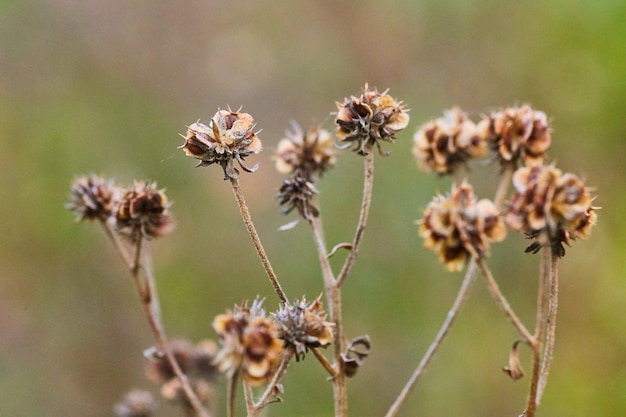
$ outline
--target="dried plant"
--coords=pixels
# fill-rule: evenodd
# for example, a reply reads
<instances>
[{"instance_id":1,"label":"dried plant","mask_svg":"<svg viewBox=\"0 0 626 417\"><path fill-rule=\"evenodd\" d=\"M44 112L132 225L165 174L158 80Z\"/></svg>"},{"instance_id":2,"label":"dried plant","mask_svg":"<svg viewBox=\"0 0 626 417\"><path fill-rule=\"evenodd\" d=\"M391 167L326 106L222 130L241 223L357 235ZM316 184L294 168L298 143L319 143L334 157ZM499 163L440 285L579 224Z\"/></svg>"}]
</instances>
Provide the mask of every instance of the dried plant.
<instances>
[{"instance_id":1,"label":"dried plant","mask_svg":"<svg viewBox=\"0 0 626 417\"><path fill-rule=\"evenodd\" d=\"M298 217L310 226L321 269L321 283L327 311L320 295L309 303L304 296L290 304L259 238L239 184L240 174L233 161L250 174L259 167L247 168L243 159L260 151L262 147L252 116L239 110L218 110L206 126L199 121L190 125L181 147L187 155L200 160L199 166L219 164L232 189L244 224L279 302L274 312L268 315L258 297L217 316L212 322L219 344L207 339L195 345L183 340L168 342L161 320L157 292L149 259L148 242L171 232L173 224L168 199L155 183L135 181L127 190L117 187L113 181L92 175L75 179L68 208L75 212L77 220L98 221L119 252L132 277L157 346L145 351L147 376L160 385L162 397L181 406L182 412L190 416L213 416L213 386L219 373L229 381L227 413L234 417L238 381L243 384L247 416L256 416L271 403L281 401L282 381L293 359L298 363L311 352L331 378L335 417L348 416L347 377L354 377L365 363L373 344L368 335L349 338L343 328L342 288L355 263L368 219L374 179L374 145L382 157L390 154L382 151L382 142L391 142L408 125L409 116L401 101L366 85L361 94L338 103L335 115L337 145L328 131L315 124L305 131L295 123L278 145L274 158L277 170L288 176L279 188L278 200L285 214L296 210ZM444 117L423 124L414 135L413 153L420 169L454 178L450 194L435 196L416 223L425 247L435 252L449 271L467 270L455 300L436 337L385 415L395 416L444 341L468 297L478 271L484 276L487 288L519 335L510 348L509 361L504 370L514 381L524 376L519 355L520 344L528 345L532 353L528 399L521 416L535 416L547 383L554 348L558 294L558 260L565 255L564 245L589 237L598 215L591 192L582 179L544 163L551 138L546 114L525 106L499 110L475 124L458 107L445 113ZM362 159L364 168L362 202L352 241L327 248L316 184L336 163L339 148L351 147ZM529 330L506 300L487 264L490 245L504 240L507 227L533 240L526 252L541 253L536 317L533 329ZM469 181L460 177L471 159L485 157L490 150L492 159L503 166L493 200L477 198ZM142 391L132 391L114 408L117 416L153 416L156 410L152 396ZM348 251L340 269L334 271L328 259L343 250ZM507 202L508 189L512 182L513 192ZM257 393L252 387L265 387Z\"/></svg>"}]
</instances>

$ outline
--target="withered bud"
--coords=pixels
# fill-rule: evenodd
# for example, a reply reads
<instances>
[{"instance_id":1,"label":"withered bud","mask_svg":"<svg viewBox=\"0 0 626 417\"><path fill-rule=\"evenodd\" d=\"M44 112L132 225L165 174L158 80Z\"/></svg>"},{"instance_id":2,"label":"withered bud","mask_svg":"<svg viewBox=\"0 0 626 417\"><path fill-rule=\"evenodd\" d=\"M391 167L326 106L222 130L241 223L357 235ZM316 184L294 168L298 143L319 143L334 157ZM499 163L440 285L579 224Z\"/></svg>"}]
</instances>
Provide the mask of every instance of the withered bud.
<instances>
[{"instance_id":1,"label":"withered bud","mask_svg":"<svg viewBox=\"0 0 626 417\"><path fill-rule=\"evenodd\" d=\"M222 346L214 361L220 371L224 373L231 379L238 371L242 374L244 379L253 386L258 386L268 381L273 375L279 364L283 346L283 342L278 336L278 328L272 320L266 317L265 311L262 307L262 300L256 299L250 308L245 302L242 306L235 306L234 311L216 316L213 322L213 327L218 335Z\"/></svg>"},{"instance_id":2,"label":"withered bud","mask_svg":"<svg viewBox=\"0 0 626 417\"><path fill-rule=\"evenodd\" d=\"M311 126L308 131L304 132L298 124L293 122L293 130L286 132L286 137L279 141L277 150L275 157L276 168L280 173L287 174L291 174L310 179L322 174L328 169L335 165L337 152L334 146L332 137L328 131L320 128L316 125Z\"/></svg>"},{"instance_id":3,"label":"withered bud","mask_svg":"<svg viewBox=\"0 0 626 417\"><path fill-rule=\"evenodd\" d=\"M371 350L371 342L368 335L363 335L352 340L344 352L340 355L341 357L343 373L348 377L352 377L356 374L358 370L363 364L366 358L368 357Z\"/></svg>"},{"instance_id":4,"label":"withered bud","mask_svg":"<svg viewBox=\"0 0 626 417\"><path fill-rule=\"evenodd\" d=\"M280 205L284 207L283 214L289 214L293 209L297 209L301 217L309 220L319 215L319 211L314 205L312 201L313 197L319 192L312 182L302 177L295 177L284 180L279 190L278 199Z\"/></svg>"},{"instance_id":5,"label":"withered bud","mask_svg":"<svg viewBox=\"0 0 626 417\"><path fill-rule=\"evenodd\" d=\"M425 239L424 246L436 252L441 260L450 271L460 271L464 266L466 261L470 256L479 258L488 254L490 241L502 241L507 233L503 222L500 218L494 203L487 199L477 200L470 184L465 182L458 186L453 186L451 194L445 196L439 195L434 198L424 211L423 218L418 222L420 226L419 233Z\"/></svg>"},{"instance_id":6,"label":"withered bud","mask_svg":"<svg viewBox=\"0 0 626 417\"><path fill-rule=\"evenodd\" d=\"M334 324L325 320L327 316L324 311L321 301L321 295L308 305L304 297L299 301L294 302L292 305L284 305L278 312L274 314L274 320L278 326L279 330L279 336L285 343L285 348L294 349L297 362L303 358L310 348L319 347L326 347L332 343L333 339L333 330Z\"/></svg>"},{"instance_id":7,"label":"withered bud","mask_svg":"<svg viewBox=\"0 0 626 417\"><path fill-rule=\"evenodd\" d=\"M335 122L338 126L337 136L340 141L347 144L343 148L353 145L356 152L362 155L367 154L375 143L381 155L387 155L381 151L380 141L394 142L395 134L406 127L409 121L408 111L400 101L395 101L391 96L387 94L387 90L380 94L375 87L372 91L366 83L362 94L358 97L352 96L341 103L336 102L338 109Z\"/></svg>"},{"instance_id":8,"label":"withered bud","mask_svg":"<svg viewBox=\"0 0 626 417\"><path fill-rule=\"evenodd\" d=\"M116 404L113 410L116 417L152 417L157 409L157 405L151 393L147 391L139 390L132 390L126 394L122 401Z\"/></svg>"},{"instance_id":9,"label":"withered bud","mask_svg":"<svg viewBox=\"0 0 626 417\"><path fill-rule=\"evenodd\" d=\"M156 183L135 181L133 185L126 190L120 200L115 215L116 227L120 234L128 238L133 242L137 242L142 237L148 239L162 236L170 232L173 228L173 220L168 210L170 205L165 195L164 190L157 190Z\"/></svg>"},{"instance_id":10,"label":"withered bud","mask_svg":"<svg viewBox=\"0 0 626 417\"><path fill-rule=\"evenodd\" d=\"M535 110L527 105L508 108L484 117L478 124L479 135L488 141L490 147L496 154L502 165L512 164L514 166L521 164L528 166L538 166L543 164L544 155L551 145L551 135L547 117L544 112Z\"/></svg>"},{"instance_id":11,"label":"withered bud","mask_svg":"<svg viewBox=\"0 0 626 417\"><path fill-rule=\"evenodd\" d=\"M553 166L521 167L513 174L513 184L515 191L511 198L506 216L506 223L513 229L537 240L526 250L535 253L543 246L550 245L554 254L560 257L565 253L563 243L569 245L571 240L589 238L592 226L597 222L597 207L592 206L593 199L589 189L585 186L583 181L573 174L565 173Z\"/></svg>"},{"instance_id":12,"label":"withered bud","mask_svg":"<svg viewBox=\"0 0 626 417\"><path fill-rule=\"evenodd\" d=\"M440 174L448 174L453 173L461 166L465 165L470 158L476 158L484 156L488 150L486 141L478 135L477 126L458 108L454 108L445 112L444 117L425 123L413 136L414 144L412 151L420 169L427 172L435 171Z\"/></svg>"},{"instance_id":13,"label":"withered bud","mask_svg":"<svg viewBox=\"0 0 626 417\"><path fill-rule=\"evenodd\" d=\"M120 192L111 179L105 179L99 176L93 175L88 176L82 176L75 179L72 185L71 190L70 202L66 206L66 208L75 212L77 221L87 220L91 221L95 220L106 222L112 214L119 198Z\"/></svg>"},{"instance_id":14,"label":"withered bud","mask_svg":"<svg viewBox=\"0 0 626 417\"><path fill-rule=\"evenodd\" d=\"M208 126L197 121L189 126L186 136L182 136L186 141L181 147L187 155L202 160L197 166L205 166L217 163L224 169L225 179L234 179L239 177L239 171L233 165L233 160L237 161L242 169L247 172L255 172L259 165L249 168L244 164L244 158L250 155L259 153L262 148L261 141L253 130L255 125L251 114L229 110L219 110L213 117Z\"/></svg>"}]
</instances>

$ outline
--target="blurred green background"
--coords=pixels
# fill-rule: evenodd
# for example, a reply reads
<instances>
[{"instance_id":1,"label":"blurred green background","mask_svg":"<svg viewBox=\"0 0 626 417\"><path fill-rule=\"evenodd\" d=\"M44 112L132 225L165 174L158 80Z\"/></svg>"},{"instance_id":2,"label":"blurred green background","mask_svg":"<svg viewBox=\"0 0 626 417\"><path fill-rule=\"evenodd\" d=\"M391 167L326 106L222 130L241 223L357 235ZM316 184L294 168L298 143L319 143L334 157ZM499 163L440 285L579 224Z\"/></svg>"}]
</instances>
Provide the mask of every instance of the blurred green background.
<instances>
[{"instance_id":1,"label":"blurred green background","mask_svg":"<svg viewBox=\"0 0 626 417\"><path fill-rule=\"evenodd\" d=\"M276 229L293 218L280 216L274 196L282 178L274 171L270 155L292 119L306 125L315 120L332 130L333 103L358 92L366 81L404 101L411 110L411 125L400 134L389 158L377 160L372 214L358 262L344 289L344 310L348 336L371 335L374 349L364 368L349 383L350 416L381 416L388 409L443 321L463 275L446 273L434 254L424 250L413 223L436 190L447 192L450 181L418 172L410 152L414 129L457 104L474 118L505 105L529 103L550 115L553 127L552 157L562 169L584 176L598 194L599 220L590 240L575 243L561 263L561 298L555 359L540 416L626 416L626 317L624 189L626 142L626 3L622 1L336 1L152 1L0 0L0 236L0 416L105 416L130 387L158 389L144 378L142 350L153 343L127 273L97 225L77 224L64 206L74 176L96 172L128 185L134 179L152 179L167 190L178 225L174 234L153 244L155 267L168 334L198 340L213 336L212 317L246 298L263 295L270 310L278 305L239 218L232 194L218 167L194 169L195 162L176 149L185 126L197 120L207 121L218 108L242 106L255 117L266 151L248 162L262 164L258 173L242 175L242 185L261 237L290 298L314 297L323 290L309 229L303 224L285 233ZM501 371L516 335L479 280L454 330L401 412L401 416L517 416L524 404L529 378L512 383ZM360 157L345 151L335 169L319 184L328 245L351 240L360 202L361 174ZM529 325L533 321L538 257L521 253L528 242L512 233L504 243L493 246L490 264L510 302ZM285 402L269 409L272 416L330 416L332 391L319 364L310 357L292 368L285 382ZM492 197L498 168L477 166L470 175L479 195ZM163 404L161 416L175 415L175 409ZM223 405L225 393L222 380L216 400ZM527 350L522 356L529 371Z\"/></svg>"}]
</instances>

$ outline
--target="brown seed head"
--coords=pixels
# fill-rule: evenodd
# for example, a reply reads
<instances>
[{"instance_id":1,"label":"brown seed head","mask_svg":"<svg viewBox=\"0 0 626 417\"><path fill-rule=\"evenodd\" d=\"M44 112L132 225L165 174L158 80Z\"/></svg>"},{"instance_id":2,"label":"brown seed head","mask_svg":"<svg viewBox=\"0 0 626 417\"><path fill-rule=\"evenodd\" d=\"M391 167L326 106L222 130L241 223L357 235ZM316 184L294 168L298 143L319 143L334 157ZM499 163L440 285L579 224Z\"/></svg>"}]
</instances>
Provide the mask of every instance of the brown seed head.
<instances>
[{"instance_id":1,"label":"brown seed head","mask_svg":"<svg viewBox=\"0 0 626 417\"><path fill-rule=\"evenodd\" d=\"M381 94L376 89L370 90L366 83L361 95L357 97L352 96L341 103L337 103L336 124L338 125L337 138L348 145L355 144L355 151L363 155L367 154L375 143L378 148L379 152L383 154L380 148L380 141L393 142L396 133L406 127L409 121L409 115L401 102L396 102L391 96L387 95L387 90Z\"/></svg>"},{"instance_id":2,"label":"brown seed head","mask_svg":"<svg viewBox=\"0 0 626 417\"><path fill-rule=\"evenodd\" d=\"M284 180L281 186L277 197L280 205L284 207L282 211L284 215L290 213L293 209L297 209L301 217L305 219L311 219L318 216L319 212L313 203L312 199L319 192L312 182L302 177L297 176Z\"/></svg>"},{"instance_id":3,"label":"brown seed head","mask_svg":"<svg viewBox=\"0 0 626 417\"><path fill-rule=\"evenodd\" d=\"M596 207L591 206L593 199L589 190L581 179L570 173L563 174L562 171L552 166L521 167L514 173L513 180L515 191L510 201L506 219L507 224L513 229L538 240L527 249L531 252L537 252L542 246L550 244L554 253L558 256L564 256L563 242L569 245L570 240L589 237L592 227L597 221Z\"/></svg>"},{"instance_id":4,"label":"brown seed head","mask_svg":"<svg viewBox=\"0 0 626 417\"><path fill-rule=\"evenodd\" d=\"M304 357L309 348L318 347L326 347L332 343L333 339L333 330L334 324L326 321L326 316L319 296L312 303L307 304L305 297L291 305L284 305L274 316L274 320L277 324L279 328L279 336L285 343L285 348L294 349L297 361Z\"/></svg>"},{"instance_id":5,"label":"brown seed head","mask_svg":"<svg viewBox=\"0 0 626 417\"><path fill-rule=\"evenodd\" d=\"M157 409L157 406L151 393L147 391L139 390L132 390L126 394L122 401L114 406L114 413L116 417L149 417L153 416Z\"/></svg>"},{"instance_id":6,"label":"brown seed head","mask_svg":"<svg viewBox=\"0 0 626 417\"><path fill-rule=\"evenodd\" d=\"M275 155L276 169L283 174L292 174L302 177L311 179L316 176L324 173L327 169L331 168L335 165L337 152L334 146L330 133L325 129L321 129L316 125L311 126L307 132L303 132L299 125L293 123L293 131L287 131L286 136L278 144L278 148Z\"/></svg>"},{"instance_id":7,"label":"brown seed head","mask_svg":"<svg viewBox=\"0 0 626 417\"><path fill-rule=\"evenodd\" d=\"M478 125L479 134L488 141L491 149L495 152L502 165L512 164L517 167L520 162L527 166L538 166L543 164L543 158L551 143L550 129L546 114L541 111L534 110L528 105L508 108L484 117Z\"/></svg>"},{"instance_id":8,"label":"brown seed head","mask_svg":"<svg viewBox=\"0 0 626 417\"><path fill-rule=\"evenodd\" d=\"M244 158L250 155L259 153L262 148L261 141L253 130L255 126L252 116L246 113L235 112L229 110L219 110L213 117L208 126L197 122L188 127L187 135L184 136L185 142L181 147L187 155L202 160L197 166L205 166L217 163L223 168L226 179L239 177L239 171L233 165L233 160L237 160L242 169L247 172L255 172L259 165L249 168L243 162Z\"/></svg>"},{"instance_id":9,"label":"brown seed head","mask_svg":"<svg viewBox=\"0 0 626 417\"><path fill-rule=\"evenodd\" d=\"M105 222L109 219L113 212L120 193L112 180L103 178L95 175L77 177L73 183L71 189L71 201L65 207L75 212L77 221L81 221L86 219L90 221L97 220Z\"/></svg>"},{"instance_id":10,"label":"brown seed head","mask_svg":"<svg viewBox=\"0 0 626 417\"><path fill-rule=\"evenodd\" d=\"M420 226L419 233L425 239L424 246L438 253L440 259L450 271L458 271L462 269L466 261L470 256L479 258L488 254L489 242L503 240L506 234L505 226L499 216L495 206L490 200L484 199L477 201L472 188L468 183L464 183L457 187L453 187L451 194L444 196L436 196L424 211L423 219L419 222Z\"/></svg>"},{"instance_id":11,"label":"brown seed head","mask_svg":"<svg viewBox=\"0 0 626 417\"><path fill-rule=\"evenodd\" d=\"M115 214L116 226L120 234L129 238L131 241L136 242L142 237L147 239L159 237L168 233L173 229L173 221L168 209L170 205L168 202L163 190L158 190L155 183L135 181L133 185L126 190L122 196L119 203Z\"/></svg>"},{"instance_id":12,"label":"brown seed head","mask_svg":"<svg viewBox=\"0 0 626 417\"><path fill-rule=\"evenodd\" d=\"M231 377L239 370L242 374L244 379L253 386L261 385L272 377L279 363L283 345L282 341L278 336L278 329L276 325L271 319L267 318L262 306L262 301L255 300L249 309L245 303L242 307L236 306L234 311L216 316L213 322L213 326L219 337L222 346L215 359L215 363L220 371Z\"/></svg>"},{"instance_id":13,"label":"brown seed head","mask_svg":"<svg viewBox=\"0 0 626 417\"><path fill-rule=\"evenodd\" d=\"M449 174L455 172L459 166L466 164L468 159L482 157L487 153L487 142L478 135L477 126L458 108L454 108L445 112L444 117L425 123L414 135L413 154L417 161L419 168L427 172L434 171L441 174Z\"/></svg>"}]
</instances>

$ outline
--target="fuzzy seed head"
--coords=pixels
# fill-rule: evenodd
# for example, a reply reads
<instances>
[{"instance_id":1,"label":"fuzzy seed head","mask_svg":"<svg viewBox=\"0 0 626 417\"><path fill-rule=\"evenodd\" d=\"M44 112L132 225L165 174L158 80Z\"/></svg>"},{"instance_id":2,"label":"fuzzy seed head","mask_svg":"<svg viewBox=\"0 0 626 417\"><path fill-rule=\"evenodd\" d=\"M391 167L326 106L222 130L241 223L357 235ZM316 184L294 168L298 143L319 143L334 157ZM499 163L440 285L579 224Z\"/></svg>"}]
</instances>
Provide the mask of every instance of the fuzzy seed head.
<instances>
[{"instance_id":1,"label":"fuzzy seed head","mask_svg":"<svg viewBox=\"0 0 626 417\"><path fill-rule=\"evenodd\" d=\"M276 169L283 174L294 174L306 178L312 178L315 176L322 175L327 169L331 168L335 165L337 152L334 146L332 138L328 131L320 128L316 125L311 126L307 132L303 132L299 125L294 123L292 131L287 131L285 136L278 144L278 148L275 155Z\"/></svg>"},{"instance_id":2,"label":"fuzzy seed head","mask_svg":"<svg viewBox=\"0 0 626 417\"><path fill-rule=\"evenodd\" d=\"M401 101L395 100L385 92L379 93L375 87L372 91L366 83L363 89L363 93L358 97L352 96L341 103L337 103L338 109L335 122L338 126L337 137L347 147L354 143L356 152L362 155L367 154L375 143L378 148L379 152L383 154L380 148L380 141L394 142L395 134L406 127L409 121L409 116Z\"/></svg>"},{"instance_id":3,"label":"fuzzy seed head","mask_svg":"<svg viewBox=\"0 0 626 417\"><path fill-rule=\"evenodd\" d=\"M488 150L486 141L478 135L477 127L458 107L445 112L444 117L425 123L414 135L413 154L420 169L426 172L434 171L440 174L450 174L455 172L460 166L465 165L470 158L478 158L484 156Z\"/></svg>"},{"instance_id":4,"label":"fuzzy seed head","mask_svg":"<svg viewBox=\"0 0 626 417\"><path fill-rule=\"evenodd\" d=\"M438 254L441 261L451 271L460 271L470 256L480 258L488 254L490 242L502 241L506 235L506 230L503 222L500 218L494 203L487 199L477 200L471 186L465 182L458 187L454 187L449 195L444 196L440 195L435 197L427 207L423 215L423 219L419 222L420 226L419 233L425 239L424 246Z\"/></svg>"},{"instance_id":5,"label":"fuzzy seed head","mask_svg":"<svg viewBox=\"0 0 626 417\"><path fill-rule=\"evenodd\" d=\"M169 233L173 228L173 220L168 210L170 205L164 193L164 190L158 190L155 183L135 181L133 185L126 190L123 194L116 209L115 218L116 226L119 233L129 239L133 242L137 242L142 237L148 239L159 237Z\"/></svg>"},{"instance_id":6,"label":"fuzzy seed head","mask_svg":"<svg viewBox=\"0 0 626 417\"><path fill-rule=\"evenodd\" d=\"M70 201L66 206L66 208L75 212L77 221L87 220L91 221L96 220L103 222L107 221L113 212L118 199L120 192L114 184L113 180L107 179L94 175L77 177L72 184L71 191Z\"/></svg>"}]
</instances>

